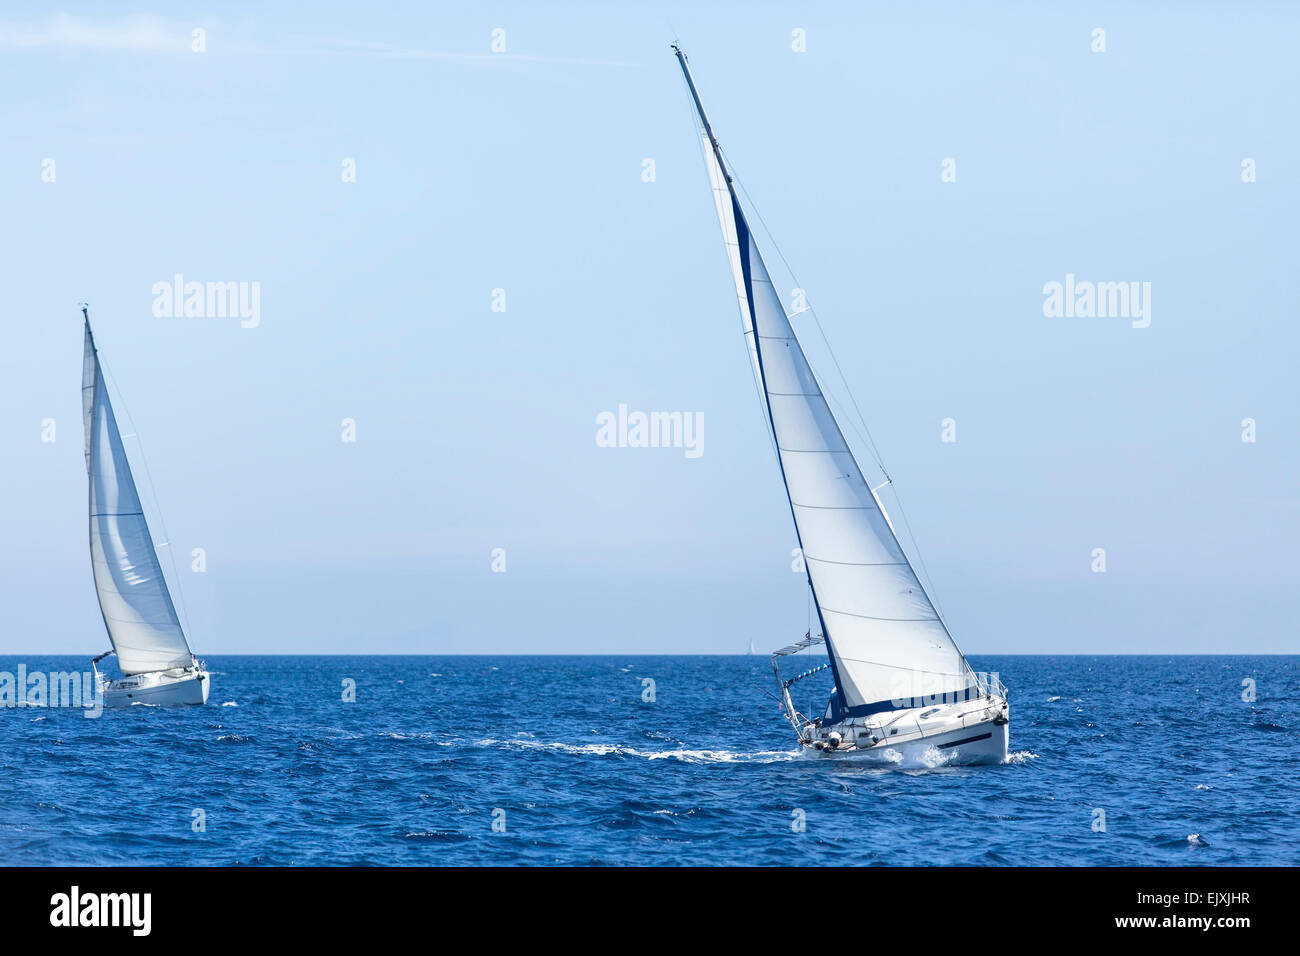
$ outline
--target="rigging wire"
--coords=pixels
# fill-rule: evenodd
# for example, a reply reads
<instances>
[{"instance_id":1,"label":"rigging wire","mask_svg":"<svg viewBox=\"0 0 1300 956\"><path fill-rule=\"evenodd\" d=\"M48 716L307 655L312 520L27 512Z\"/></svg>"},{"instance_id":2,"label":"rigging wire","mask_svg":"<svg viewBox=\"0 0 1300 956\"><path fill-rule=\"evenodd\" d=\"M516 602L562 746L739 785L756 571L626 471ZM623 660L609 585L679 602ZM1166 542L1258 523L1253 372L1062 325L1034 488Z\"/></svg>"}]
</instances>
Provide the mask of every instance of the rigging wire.
<instances>
[{"instance_id":1,"label":"rigging wire","mask_svg":"<svg viewBox=\"0 0 1300 956\"><path fill-rule=\"evenodd\" d=\"M899 492L876 446L856 398L844 374L815 309L807 300L805 291L806 308L795 315L810 314L836 372L857 416L857 420L849 419L856 432L861 425L860 434L864 439L875 463L893 491L899 514L921 571L926 579L924 587L945 630L951 636L934 583L918 542L912 530ZM748 206L758 221L771 247L798 288L803 288L758 208L750 196L732 160L720 148L733 180L739 186Z\"/></svg>"}]
</instances>

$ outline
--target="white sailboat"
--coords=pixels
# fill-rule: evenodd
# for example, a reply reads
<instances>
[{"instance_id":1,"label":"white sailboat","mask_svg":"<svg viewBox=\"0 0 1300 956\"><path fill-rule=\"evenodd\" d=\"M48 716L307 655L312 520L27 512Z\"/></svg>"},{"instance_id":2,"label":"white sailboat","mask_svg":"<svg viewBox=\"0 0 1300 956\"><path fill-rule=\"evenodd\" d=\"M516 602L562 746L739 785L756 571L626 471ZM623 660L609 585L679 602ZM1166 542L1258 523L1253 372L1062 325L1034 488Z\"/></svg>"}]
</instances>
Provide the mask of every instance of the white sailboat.
<instances>
[{"instance_id":1,"label":"white sailboat","mask_svg":"<svg viewBox=\"0 0 1300 956\"><path fill-rule=\"evenodd\" d=\"M962 655L910 564L878 495L864 478L799 343L751 233L723 154L705 113L684 54L673 45L696 111L711 183L740 307L743 329L777 455L821 630L772 655L784 712L804 747L826 754L846 754L889 762L999 763L1007 758L1009 719L1007 692L996 675L977 674ZM812 719L795 710L790 694L791 684L829 666L835 682L825 713ZM824 644L829 661L786 680L780 675L780 659L791 654Z\"/></svg>"},{"instance_id":2,"label":"white sailboat","mask_svg":"<svg viewBox=\"0 0 1300 956\"><path fill-rule=\"evenodd\" d=\"M209 674L190 649L167 586L134 481L105 384L86 309L82 308L85 326L82 390L85 431L85 455L89 481L89 539L93 573L100 609L113 648L91 661L106 708L135 704L206 704L210 685ZM122 676L114 679L100 673L98 662L115 653Z\"/></svg>"}]
</instances>

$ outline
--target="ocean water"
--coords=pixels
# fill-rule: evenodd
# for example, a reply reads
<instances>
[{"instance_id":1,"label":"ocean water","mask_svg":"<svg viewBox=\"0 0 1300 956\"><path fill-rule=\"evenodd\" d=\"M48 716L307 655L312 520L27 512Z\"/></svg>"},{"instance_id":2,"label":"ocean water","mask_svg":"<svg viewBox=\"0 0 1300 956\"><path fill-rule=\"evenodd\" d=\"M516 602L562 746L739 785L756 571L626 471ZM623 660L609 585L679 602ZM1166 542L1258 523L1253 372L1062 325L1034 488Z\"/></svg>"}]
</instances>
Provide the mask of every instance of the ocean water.
<instances>
[{"instance_id":1,"label":"ocean water","mask_svg":"<svg viewBox=\"0 0 1300 956\"><path fill-rule=\"evenodd\" d=\"M383 865L531 864L1290 865L1300 864L1300 714L1300 657L973 657L976 669L998 671L1011 691L1011 760L998 767L879 768L799 753L769 691L774 685L766 657L249 657L212 657L213 693L205 708L135 707L89 719L72 709L0 708L0 864ZM87 658L3 658L0 671L84 669ZM796 705L824 704L827 685L812 678L795 686ZM343 701L344 680L356 681L356 702ZM1257 700L1242 701L1245 679L1254 680ZM644 679L654 680L654 701L643 701Z\"/></svg>"}]
</instances>

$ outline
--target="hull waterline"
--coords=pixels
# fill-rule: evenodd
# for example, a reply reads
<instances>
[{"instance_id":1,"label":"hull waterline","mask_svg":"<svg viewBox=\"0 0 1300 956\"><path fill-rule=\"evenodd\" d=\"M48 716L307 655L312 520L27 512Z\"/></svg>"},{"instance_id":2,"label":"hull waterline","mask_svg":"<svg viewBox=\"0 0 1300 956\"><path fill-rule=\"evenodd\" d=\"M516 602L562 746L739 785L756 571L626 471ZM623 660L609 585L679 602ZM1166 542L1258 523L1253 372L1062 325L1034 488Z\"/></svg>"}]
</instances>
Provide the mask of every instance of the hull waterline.
<instances>
[{"instance_id":1,"label":"hull waterline","mask_svg":"<svg viewBox=\"0 0 1300 956\"><path fill-rule=\"evenodd\" d=\"M210 679L207 670L189 668L178 674L170 671L153 672L112 680L104 679L102 685L105 708L129 707L138 704L164 706L205 705L210 691Z\"/></svg>"},{"instance_id":2,"label":"hull waterline","mask_svg":"<svg viewBox=\"0 0 1300 956\"><path fill-rule=\"evenodd\" d=\"M863 719L832 724L817 722L805 726L799 740L809 755L820 758L859 760L907 768L1001 764L1007 761L1009 742L1009 706L1005 697L989 695L976 700L921 708L910 708L887 712Z\"/></svg>"},{"instance_id":3,"label":"hull waterline","mask_svg":"<svg viewBox=\"0 0 1300 956\"><path fill-rule=\"evenodd\" d=\"M805 746L805 754L816 758L871 763L908 769L931 768L942 766L973 766L1002 764L1007 761L1009 740L1009 723L997 724L989 723L899 743L885 741L865 748L855 746L817 751L811 746Z\"/></svg>"}]
</instances>

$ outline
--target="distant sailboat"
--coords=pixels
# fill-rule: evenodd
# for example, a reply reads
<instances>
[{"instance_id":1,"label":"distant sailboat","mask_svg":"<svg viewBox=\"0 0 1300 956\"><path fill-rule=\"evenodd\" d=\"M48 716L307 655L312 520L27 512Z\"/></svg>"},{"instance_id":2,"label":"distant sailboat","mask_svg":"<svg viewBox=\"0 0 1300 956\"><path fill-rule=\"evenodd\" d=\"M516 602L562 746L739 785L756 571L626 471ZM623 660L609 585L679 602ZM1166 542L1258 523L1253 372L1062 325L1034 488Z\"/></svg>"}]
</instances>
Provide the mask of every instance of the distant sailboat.
<instances>
[{"instance_id":1,"label":"distant sailboat","mask_svg":"<svg viewBox=\"0 0 1300 956\"><path fill-rule=\"evenodd\" d=\"M906 557L876 491L868 485L833 415L774 288L739 201L732 178L704 110L683 53L673 45L698 117L704 153L741 311L744 333L776 450L820 629L772 656L785 714L803 746L825 753L849 753L893 762L912 756L938 756L946 763L992 763L1006 760L1009 719L1007 692L996 675L976 674L960 652ZM813 720L796 711L788 691L792 684L829 666L836 682L824 715ZM787 679L780 677L779 658L824 643L829 661Z\"/></svg>"},{"instance_id":2,"label":"distant sailboat","mask_svg":"<svg viewBox=\"0 0 1300 956\"><path fill-rule=\"evenodd\" d=\"M758 653L753 641L754 640L750 640L747 653L750 655L754 655Z\"/></svg>"},{"instance_id":3,"label":"distant sailboat","mask_svg":"<svg viewBox=\"0 0 1300 956\"><path fill-rule=\"evenodd\" d=\"M82 392L86 442L85 455L89 481L89 536L93 575L102 615L113 649L91 661L106 707L136 704L205 704L209 693L209 675L190 649L170 595L140 501L105 384L86 309L82 308L85 325ZM122 677L114 679L100 673L96 664L111 654L116 654Z\"/></svg>"}]
</instances>

